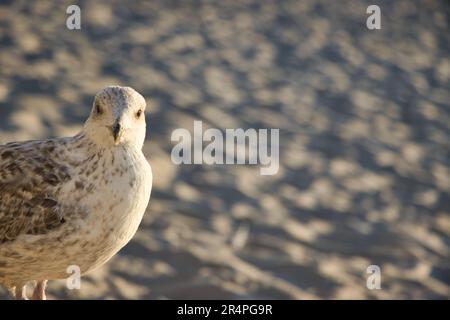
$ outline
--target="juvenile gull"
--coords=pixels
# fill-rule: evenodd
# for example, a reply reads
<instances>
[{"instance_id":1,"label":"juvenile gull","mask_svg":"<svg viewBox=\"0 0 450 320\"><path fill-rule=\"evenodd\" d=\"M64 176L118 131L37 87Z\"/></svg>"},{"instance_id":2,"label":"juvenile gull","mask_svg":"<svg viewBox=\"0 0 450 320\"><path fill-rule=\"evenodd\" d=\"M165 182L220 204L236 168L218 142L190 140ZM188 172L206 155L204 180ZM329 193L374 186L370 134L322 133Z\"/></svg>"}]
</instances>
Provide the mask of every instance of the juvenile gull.
<instances>
[{"instance_id":1,"label":"juvenile gull","mask_svg":"<svg viewBox=\"0 0 450 320\"><path fill-rule=\"evenodd\" d=\"M72 137L10 143L0 146L0 283L11 290L17 299L26 299L25 286L27 282L36 281L32 299L45 299L45 287L48 279L63 279L68 277L67 268L74 265L79 267L83 274L104 264L130 241L139 226L150 198L152 179L151 168L142 152L146 129L144 112L146 106L145 99L131 87L110 86L102 90L96 95L91 113L81 132Z\"/></svg>"}]
</instances>

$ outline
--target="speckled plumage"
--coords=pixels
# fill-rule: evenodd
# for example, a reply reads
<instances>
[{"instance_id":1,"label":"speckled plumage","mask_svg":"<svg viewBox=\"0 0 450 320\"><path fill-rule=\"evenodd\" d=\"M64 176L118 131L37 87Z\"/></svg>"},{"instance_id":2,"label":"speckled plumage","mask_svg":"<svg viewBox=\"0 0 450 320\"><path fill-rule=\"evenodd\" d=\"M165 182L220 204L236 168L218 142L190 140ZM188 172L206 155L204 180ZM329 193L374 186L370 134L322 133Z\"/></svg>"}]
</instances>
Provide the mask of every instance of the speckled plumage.
<instances>
[{"instance_id":1,"label":"speckled plumage","mask_svg":"<svg viewBox=\"0 0 450 320\"><path fill-rule=\"evenodd\" d=\"M9 288L22 288L29 280L44 281L48 279L60 279L68 277L67 268L71 265L78 265L83 273L102 265L130 240L136 231L149 201L152 181L151 169L141 150L145 136L145 116L141 115L145 108L145 99L132 88L113 86L104 89L97 94L91 114L82 131L74 137L12 143L0 146L0 283Z\"/></svg>"}]
</instances>

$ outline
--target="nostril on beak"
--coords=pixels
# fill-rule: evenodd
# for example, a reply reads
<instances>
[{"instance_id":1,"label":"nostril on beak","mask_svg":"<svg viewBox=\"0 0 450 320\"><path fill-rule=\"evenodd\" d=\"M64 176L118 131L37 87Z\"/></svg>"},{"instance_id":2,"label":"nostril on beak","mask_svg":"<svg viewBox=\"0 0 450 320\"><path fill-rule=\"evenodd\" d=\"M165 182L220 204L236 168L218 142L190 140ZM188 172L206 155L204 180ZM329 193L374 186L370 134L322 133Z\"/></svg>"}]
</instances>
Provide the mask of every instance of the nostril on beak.
<instances>
[{"instance_id":1,"label":"nostril on beak","mask_svg":"<svg viewBox=\"0 0 450 320\"><path fill-rule=\"evenodd\" d=\"M121 130L121 125L119 123L115 123L112 127L112 131L113 135L115 141L117 141L117 139L119 136L119 134Z\"/></svg>"}]
</instances>

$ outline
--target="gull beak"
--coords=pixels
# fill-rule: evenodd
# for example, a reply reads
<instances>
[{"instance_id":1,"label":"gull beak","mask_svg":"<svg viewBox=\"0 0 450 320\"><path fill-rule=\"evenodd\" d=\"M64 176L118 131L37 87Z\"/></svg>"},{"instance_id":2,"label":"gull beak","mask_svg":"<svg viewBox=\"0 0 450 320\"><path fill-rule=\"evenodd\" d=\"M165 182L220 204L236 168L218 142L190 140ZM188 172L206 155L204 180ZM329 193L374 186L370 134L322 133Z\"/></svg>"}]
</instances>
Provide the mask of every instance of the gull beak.
<instances>
[{"instance_id":1,"label":"gull beak","mask_svg":"<svg viewBox=\"0 0 450 320\"><path fill-rule=\"evenodd\" d=\"M121 135L122 137L122 131L123 133L122 127L119 122L116 122L111 128L115 144L116 145L118 145L120 141Z\"/></svg>"}]
</instances>

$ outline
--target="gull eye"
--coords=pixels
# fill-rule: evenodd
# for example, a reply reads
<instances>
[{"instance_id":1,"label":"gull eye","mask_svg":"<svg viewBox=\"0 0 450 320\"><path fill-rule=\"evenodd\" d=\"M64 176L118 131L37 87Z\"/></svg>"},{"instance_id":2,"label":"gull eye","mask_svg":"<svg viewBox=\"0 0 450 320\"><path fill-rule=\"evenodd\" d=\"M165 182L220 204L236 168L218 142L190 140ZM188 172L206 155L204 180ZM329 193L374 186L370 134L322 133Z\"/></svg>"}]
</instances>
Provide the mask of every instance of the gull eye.
<instances>
[{"instance_id":1,"label":"gull eye","mask_svg":"<svg viewBox=\"0 0 450 320\"><path fill-rule=\"evenodd\" d=\"M103 111L99 103L95 103L95 112L98 116L99 115L103 113Z\"/></svg>"},{"instance_id":2,"label":"gull eye","mask_svg":"<svg viewBox=\"0 0 450 320\"><path fill-rule=\"evenodd\" d=\"M138 118L140 118L142 114L142 110L141 109L137 111L136 116Z\"/></svg>"}]
</instances>

